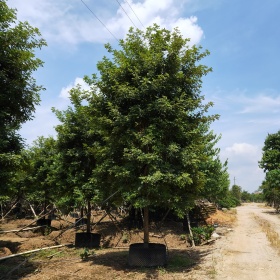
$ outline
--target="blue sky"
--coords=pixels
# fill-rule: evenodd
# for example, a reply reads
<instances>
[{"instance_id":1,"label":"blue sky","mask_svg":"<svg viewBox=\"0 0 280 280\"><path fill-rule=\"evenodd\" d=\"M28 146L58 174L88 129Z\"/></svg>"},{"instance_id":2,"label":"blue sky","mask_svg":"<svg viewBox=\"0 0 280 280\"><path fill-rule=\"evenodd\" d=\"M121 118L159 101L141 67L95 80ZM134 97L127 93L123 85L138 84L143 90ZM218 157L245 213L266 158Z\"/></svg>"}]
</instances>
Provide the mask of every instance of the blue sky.
<instances>
[{"instance_id":1,"label":"blue sky","mask_svg":"<svg viewBox=\"0 0 280 280\"><path fill-rule=\"evenodd\" d=\"M113 0L100 1L94 0L40 0L9 0L8 5L18 10L18 19L22 21L27 20L30 24L39 28L49 46L36 53L45 63L35 74L35 79L47 89L41 95L41 105L37 108L34 120L24 124L20 132L29 145L39 136L55 136L54 126L59 123L50 108L64 109L70 104L66 94L72 86L78 83L83 84L82 77L96 72L96 64L106 53L104 46L108 41L117 48L117 39L124 38L129 27L135 24L140 29L151 25L155 22L168 29L178 27L184 36L190 38L193 44L198 44L212 53L202 62L213 68L213 72L204 78L202 92L208 101L213 101L215 105L210 112L220 114L220 120L215 122L212 127L216 134L223 134L218 146L221 150L220 156L223 161L228 159L228 168L232 186L234 182L251 193L259 188L265 175L258 167L258 162L261 158L263 143L268 133L276 133L280 128L280 89L278 69L280 64L279 54L280 46L280 0L255 1L231 0ZM82 2L84 2L104 24L103 26Z\"/></svg>"}]
</instances>

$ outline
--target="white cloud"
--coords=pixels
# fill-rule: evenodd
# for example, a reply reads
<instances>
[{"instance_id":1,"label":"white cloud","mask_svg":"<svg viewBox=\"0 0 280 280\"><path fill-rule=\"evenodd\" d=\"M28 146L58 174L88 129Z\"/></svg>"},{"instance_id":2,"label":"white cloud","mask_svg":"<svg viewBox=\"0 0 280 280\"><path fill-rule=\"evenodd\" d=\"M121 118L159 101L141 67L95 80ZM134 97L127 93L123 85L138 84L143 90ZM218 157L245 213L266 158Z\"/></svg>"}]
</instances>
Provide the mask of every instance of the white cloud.
<instances>
[{"instance_id":1,"label":"white cloud","mask_svg":"<svg viewBox=\"0 0 280 280\"><path fill-rule=\"evenodd\" d=\"M65 87L62 88L60 93L59 96L60 97L65 99L69 99L69 92L70 90L78 85L82 86L81 87L81 89L88 90L90 89L89 85L82 79L84 78L76 77L74 83L71 83Z\"/></svg>"},{"instance_id":2,"label":"white cloud","mask_svg":"<svg viewBox=\"0 0 280 280\"><path fill-rule=\"evenodd\" d=\"M213 92L208 92L206 98L207 101L213 101L216 109L226 111L230 110L237 114L262 113L280 113L280 94L270 89L265 89L261 91L257 92L250 92L245 89L240 89L238 88L228 92L218 88Z\"/></svg>"},{"instance_id":3,"label":"white cloud","mask_svg":"<svg viewBox=\"0 0 280 280\"><path fill-rule=\"evenodd\" d=\"M242 189L251 192L257 190L264 178L264 174L262 170L258 166L258 162L261 158L262 154L261 149L259 146L246 143L233 143L232 145L225 148L221 150L221 159L224 160L228 159L228 171L231 176L231 184L234 184L234 182L238 185L242 187Z\"/></svg>"},{"instance_id":4,"label":"white cloud","mask_svg":"<svg viewBox=\"0 0 280 280\"><path fill-rule=\"evenodd\" d=\"M121 2L122 7L118 6L113 10L114 5L111 6L90 1L85 1L90 10L80 1L52 0L39 1L35 0L24 1L20 0L9 0L9 6L18 8L18 18L21 20L27 20L33 25L39 28L43 36L49 43L68 44L74 45L85 42L101 42L103 43L113 39L112 35L105 29L104 24L116 38L123 38L127 32L129 27L135 25L141 29L143 24L146 27L156 23L168 29L179 28L183 36L190 38L192 44L199 43L203 35L203 31L197 23L197 17L182 17L183 10L182 5L186 8L190 7L193 1L164 0L160 1L149 0L139 1L125 1ZM108 12L108 7L112 8ZM104 25L100 24L100 19ZM141 24L137 18L140 18ZM95 16L99 17L98 21Z\"/></svg>"},{"instance_id":5,"label":"white cloud","mask_svg":"<svg viewBox=\"0 0 280 280\"><path fill-rule=\"evenodd\" d=\"M230 147L228 147L224 150L228 153L240 156L240 155L244 156L251 155L249 156L256 155L258 151L258 147L257 146L246 143L235 143Z\"/></svg>"},{"instance_id":6,"label":"white cloud","mask_svg":"<svg viewBox=\"0 0 280 280\"><path fill-rule=\"evenodd\" d=\"M256 97L252 98L246 97L245 96L241 97L241 102L245 105L241 112L239 113L267 113L265 112L274 113L279 113L280 111L280 97L279 95L275 97L268 95L261 94Z\"/></svg>"},{"instance_id":7,"label":"white cloud","mask_svg":"<svg viewBox=\"0 0 280 280\"><path fill-rule=\"evenodd\" d=\"M51 110L51 106L46 104L42 104L42 105L36 107L36 118L24 124L19 132L24 139L26 140L26 144L31 145L33 141L34 141L40 136L48 137L49 136L55 136L56 134L55 129L54 127L59 124L59 121Z\"/></svg>"}]
</instances>

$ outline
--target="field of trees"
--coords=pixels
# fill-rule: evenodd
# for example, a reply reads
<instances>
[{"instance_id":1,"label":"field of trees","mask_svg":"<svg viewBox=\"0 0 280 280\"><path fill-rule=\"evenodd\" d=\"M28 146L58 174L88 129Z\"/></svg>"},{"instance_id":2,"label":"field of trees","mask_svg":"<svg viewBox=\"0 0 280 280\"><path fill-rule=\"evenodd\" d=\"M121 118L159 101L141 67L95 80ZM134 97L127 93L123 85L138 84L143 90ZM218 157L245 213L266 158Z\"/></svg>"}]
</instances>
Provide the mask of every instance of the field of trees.
<instances>
[{"instance_id":1,"label":"field of trees","mask_svg":"<svg viewBox=\"0 0 280 280\"><path fill-rule=\"evenodd\" d=\"M211 115L208 111L214 103L205 101L201 91L203 77L210 72L211 68L202 64L203 59L209 55L208 51L196 46L190 46L189 40L182 37L179 30L168 31L155 24L144 31L130 29L125 39L119 41L119 49L114 49L109 44L105 45L109 55L97 63L98 74L83 78L91 89L87 90L78 85L70 91L71 105L65 111L53 110L60 122L56 129L57 135L53 137L40 137L30 146L26 146L18 131L23 123L33 118L35 107L40 101L40 92L44 88L37 84L32 75L44 63L34 55L42 47L47 46L38 29L31 26L26 22L17 22L16 11L8 7L5 1L0 1L0 30L0 184L1 219L4 223L6 218L26 218L31 216L43 220L55 214L66 215L78 213L80 219L87 218L86 232L91 233L92 210L123 211L128 214L132 211L140 213L140 219L143 223L144 243L150 243L150 228L149 215L154 212L171 211L175 220L186 217L194 207L197 200L203 199L215 204L219 208L229 208L240 205L241 201L262 201L262 193L251 194L234 184L231 188L226 162L222 162L219 155L220 151L216 146L221 136L210 129L211 124L219 119L219 115ZM279 208L280 196L279 192L280 132L267 136L260 166L267 172L266 179L262 186L265 199Z\"/></svg>"}]
</instances>

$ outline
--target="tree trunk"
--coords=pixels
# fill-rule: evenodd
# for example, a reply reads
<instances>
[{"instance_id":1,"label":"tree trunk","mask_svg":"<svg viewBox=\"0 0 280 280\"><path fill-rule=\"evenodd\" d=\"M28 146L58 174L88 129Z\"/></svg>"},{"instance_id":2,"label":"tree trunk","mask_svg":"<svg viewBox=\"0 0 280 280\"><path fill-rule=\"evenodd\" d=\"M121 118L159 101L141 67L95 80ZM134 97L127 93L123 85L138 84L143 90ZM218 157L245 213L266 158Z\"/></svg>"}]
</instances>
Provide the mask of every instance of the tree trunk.
<instances>
[{"instance_id":1,"label":"tree trunk","mask_svg":"<svg viewBox=\"0 0 280 280\"><path fill-rule=\"evenodd\" d=\"M195 244L192 231L190 223L189 213L189 211L186 215L188 227L190 235L190 238L192 243L192 247L195 247Z\"/></svg>"},{"instance_id":2,"label":"tree trunk","mask_svg":"<svg viewBox=\"0 0 280 280\"><path fill-rule=\"evenodd\" d=\"M4 218L3 205L2 201L1 203L1 217L2 221Z\"/></svg>"},{"instance_id":3,"label":"tree trunk","mask_svg":"<svg viewBox=\"0 0 280 280\"><path fill-rule=\"evenodd\" d=\"M90 233L91 231L90 225L91 215L91 205L90 200L88 200L88 204L87 209L88 207L87 212L87 233Z\"/></svg>"},{"instance_id":4,"label":"tree trunk","mask_svg":"<svg viewBox=\"0 0 280 280\"><path fill-rule=\"evenodd\" d=\"M37 216L35 211L30 202L28 202L31 210L33 214L35 219L36 219Z\"/></svg>"},{"instance_id":5,"label":"tree trunk","mask_svg":"<svg viewBox=\"0 0 280 280\"><path fill-rule=\"evenodd\" d=\"M48 202L48 193L46 190L45 192L44 207L43 212L44 216L43 219L46 219L47 210Z\"/></svg>"},{"instance_id":6,"label":"tree trunk","mask_svg":"<svg viewBox=\"0 0 280 280\"><path fill-rule=\"evenodd\" d=\"M148 245L149 241L149 209L146 205L146 207L144 207L144 213L143 222L144 238L144 243Z\"/></svg>"}]
</instances>

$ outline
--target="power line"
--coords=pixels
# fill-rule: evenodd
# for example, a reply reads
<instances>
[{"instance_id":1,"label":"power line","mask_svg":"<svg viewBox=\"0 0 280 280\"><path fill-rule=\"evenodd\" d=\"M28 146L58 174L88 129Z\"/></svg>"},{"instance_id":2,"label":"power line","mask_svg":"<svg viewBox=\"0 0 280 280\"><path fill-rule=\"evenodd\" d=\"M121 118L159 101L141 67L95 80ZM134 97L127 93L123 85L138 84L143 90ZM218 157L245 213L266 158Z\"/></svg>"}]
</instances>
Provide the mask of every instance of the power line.
<instances>
[{"instance_id":1,"label":"power line","mask_svg":"<svg viewBox=\"0 0 280 280\"><path fill-rule=\"evenodd\" d=\"M115 1L117 1L119 5L127 16L132 23L137 30L138 28L137 27L127 13L123 7L118 0Z\"/></svg>"},{"instance_id":2,"label":"power line","mask_svg":"<svg viewBox=\"0 0 280 280\"><path fill-rule=\"evenodd\" d=\"M80 1L85 5L85 6L94 16L106 29L115 39L119 42L119 41L114 35L106 26L97 16L86 4L83 0Z\"/></svg>"},{"instance_id":3,"label":"power line","mask_svg":"<svg viewBox=\"0 0 280 280\"><path fill-rule=\"evenodd\" d=\"M143 24L133 9L129 3L130 2L128 2L125 0L124 0L125 4L126 2L130 8L138 20L142 26L144 28L145 28Z\"/></svg>"}]
</instances>

